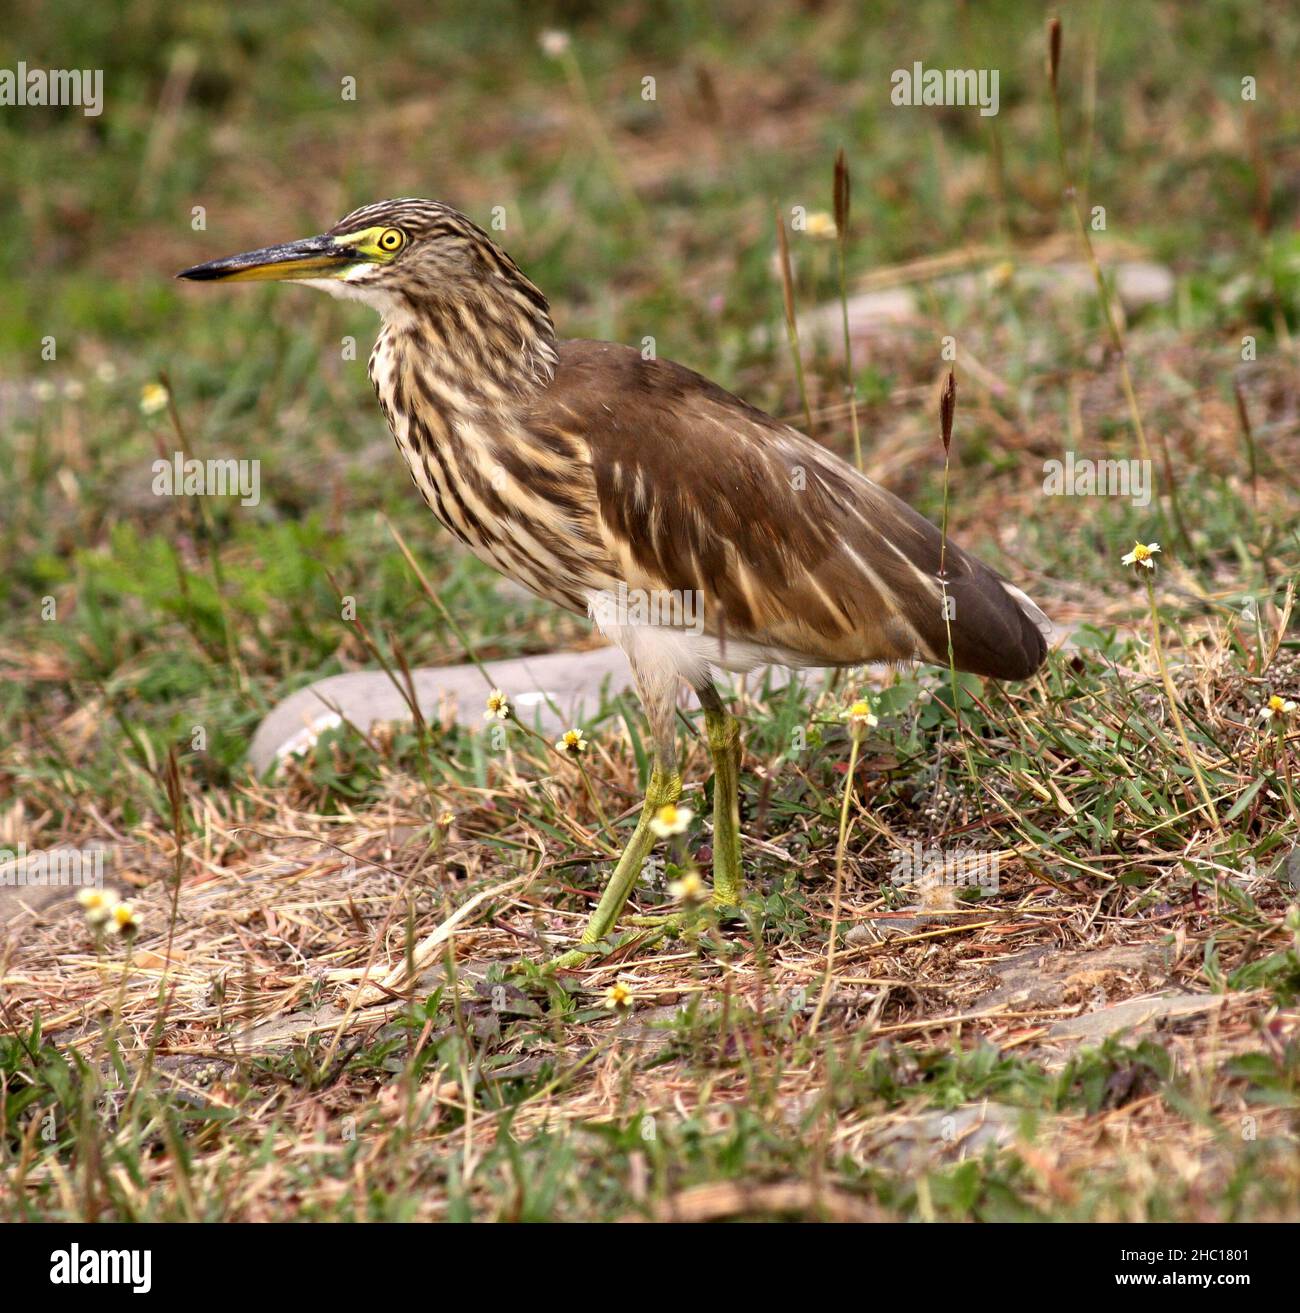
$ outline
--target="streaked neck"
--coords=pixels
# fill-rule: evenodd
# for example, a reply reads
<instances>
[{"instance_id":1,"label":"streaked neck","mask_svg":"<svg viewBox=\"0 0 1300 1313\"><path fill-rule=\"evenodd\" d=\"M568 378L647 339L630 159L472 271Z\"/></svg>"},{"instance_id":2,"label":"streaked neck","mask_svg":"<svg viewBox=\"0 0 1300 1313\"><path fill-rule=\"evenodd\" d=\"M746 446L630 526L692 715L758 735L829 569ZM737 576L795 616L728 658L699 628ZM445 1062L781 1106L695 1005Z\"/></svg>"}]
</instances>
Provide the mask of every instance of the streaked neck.
<instances>
[{"instance_id":1,"label":"streaked neck","mask_svg":"<svg viewBox=\"0 0 1300 1313\"><path fill-rule=\"evenodd\" d=\"M550 384L558 362L555 331L544 296L521 274L509 281L498 277L446 290L431 290L396 297L384 313L384 332L408 369L422 372L435 392L456 395L490 406L519 404Z\"/></svg>"}]
</instances>

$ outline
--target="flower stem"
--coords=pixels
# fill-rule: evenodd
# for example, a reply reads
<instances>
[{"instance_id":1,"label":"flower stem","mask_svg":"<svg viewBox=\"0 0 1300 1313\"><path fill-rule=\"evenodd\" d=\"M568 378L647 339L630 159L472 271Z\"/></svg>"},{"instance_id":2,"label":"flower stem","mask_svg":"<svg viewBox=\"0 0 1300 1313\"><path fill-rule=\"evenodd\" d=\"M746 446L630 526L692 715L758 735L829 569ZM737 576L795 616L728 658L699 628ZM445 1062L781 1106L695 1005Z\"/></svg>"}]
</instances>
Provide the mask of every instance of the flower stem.
<instances>
[{"instance_id":1,"label":"flower stem","mask_svg":"<svg viewBox=\"0 0 1300 1313\"><path fill-rule=\"evenodd\" d=\"M849 808L860 745L860 733L854 729L841 807L835 869L835 887L824 978L817 1005L809 1027L809 1035L815 1035L825 1010L832 984L835 953L842 905L844 862L848 832Z\"/></svg>"},{"instance_id":2,"label":"flower stem","mask_svg":"<svg viewBox=\"0 0 1300 1313\"><path fill-rule=\"evenodd\" d=\"M1159 615L1152 581L1149 576L1146 582L1151 617L1154 648L1168 703L1184 752L1198 785L1204 804L1204 812L1216 831L1222 834L1222 825L1213 804L1210 793L1188 735L1179 709L1176 692L1165 657L1160 632Z\"/></svg>"}]
</instances>

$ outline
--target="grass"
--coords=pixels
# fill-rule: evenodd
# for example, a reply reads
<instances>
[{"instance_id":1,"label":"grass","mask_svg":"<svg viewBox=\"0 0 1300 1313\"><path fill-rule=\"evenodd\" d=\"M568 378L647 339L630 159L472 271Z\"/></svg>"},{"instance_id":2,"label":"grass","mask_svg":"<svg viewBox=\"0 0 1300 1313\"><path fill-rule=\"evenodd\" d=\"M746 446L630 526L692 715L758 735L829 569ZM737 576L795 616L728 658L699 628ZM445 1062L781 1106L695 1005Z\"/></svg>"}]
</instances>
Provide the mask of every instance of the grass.
<instances>
[{"instance_id":1,"label":"grass","mask_svg":"<svg viewBox=\"0 0 1300 1313\"><path fill-rule=\"evenodd\" d=\"M1300 23L1244 5L1150 8L1119 24L1109 3L1065 13L1059 120L1085 216L1104 203L1108 228L1089 233L1103 277L1136 256L1169 266L1170 298L1124 312L1122 373L1099 297L1045 293L1028 278L1069 260L1092 278L1063 198L1041 11L1029 4L899 6L868 22L847 5L751 15L743 29L688 5L627 10L623 24L557 16L573 43L558 61L504 7L464 7L430 24L418 6L291 4L262 12L141 4L110 21L97 7L19 5L24 41L0 65L104 67L105 114L0 110L7 231L0 310L0 546L0 846L109 843L112 881L144 910L144 930L128 947L56 912L12 925L0 953L0 1214L8 1218L260 1219L827 1216L933 1219L1294 1219L1298 1207L1300 925L1285 863L1298 839L1295 745L1300 726L1261 723L1266 696L1300 689L1294 623L1300 249L1288 222L1299 122L1285 91ZM1012 688L936 671L851 673L834 689L751 680L737 698L745 729L742 813L751 896L742 923L660 943L556 982L509 969L582 924L645 782L644 724L629 698L613 699L586 723L588 777L512 725L499 746L446 720L331 732L282 778L255 780L242 760L259 717L296 687L344 669L402 669L592 644L589 624L508 592L432 522L399 466L363 375L373 324L364 312L289 288L213 297L169 279L195 260L319 230L357 203L386 195L439 194L483 222L505 205L504 243L551 297L563 333L643 341L800 424L805 406L788 347L772 214L833 209L833 159L842 144L853 176L852 222L843 247L789 230L790 294L799 312L831 305L833 332L798 338L813 432L850 459L855 446L842 369L840 287L913 287L919 311L903 329L853 340L857 421L867 470L1010 576L1074 636L1033 682ZM1170 461L1190 542L1166 541L1148 593L1119 555L1162 534L1159 502L1043 495L1044 460L1135 455L1134 413ZM260 458L262 503L152 496L150 461L177 448L177 424L193 455ZM1001 68L1001 114L890 106L890 70L925 65ZM995 860L996 889L926 893L890 877L912 841ZM1200 1008L1107 1038L1074 1040L1056 1028L1176 988ZM382 975L477 898L412 990L362 1007L361 974ZM693 733L683 745L690 806L709 815L707 752ZM863 689L881 718L854 752L839 712ZM949 367L961 391L949 460L934 422ZM141 414L141 390L165 375L176 413ZM665 904L672 863L636 894L642 911ZM965 288L924 275L936 256L976 275ZM707 869L708 825L697 822L680 856ZM603 1006L616 978L636 995L626 1016Z\"/></svg>"}]
</instances>

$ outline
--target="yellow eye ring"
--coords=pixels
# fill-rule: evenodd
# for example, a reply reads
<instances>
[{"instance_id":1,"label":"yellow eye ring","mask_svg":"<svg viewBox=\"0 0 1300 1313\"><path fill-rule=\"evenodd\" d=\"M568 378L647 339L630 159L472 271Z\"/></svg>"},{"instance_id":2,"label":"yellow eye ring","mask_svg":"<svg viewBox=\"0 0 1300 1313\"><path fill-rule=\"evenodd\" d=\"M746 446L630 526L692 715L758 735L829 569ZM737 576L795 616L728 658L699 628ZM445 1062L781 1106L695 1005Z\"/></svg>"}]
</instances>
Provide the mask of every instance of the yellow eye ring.
<instances>
[{"instance_id":1,"label":"yellow eye ring","mask_svg":"<svg viewBox=\"0 0 1300 1313\"><path fill-rule=\"evenodd\" d=\"M405 235L401 230L394 228L389 228L379 235L377 242L379 249L388 253L396 253L405 243L406 239Z\"/></svg>"}]
</instances>

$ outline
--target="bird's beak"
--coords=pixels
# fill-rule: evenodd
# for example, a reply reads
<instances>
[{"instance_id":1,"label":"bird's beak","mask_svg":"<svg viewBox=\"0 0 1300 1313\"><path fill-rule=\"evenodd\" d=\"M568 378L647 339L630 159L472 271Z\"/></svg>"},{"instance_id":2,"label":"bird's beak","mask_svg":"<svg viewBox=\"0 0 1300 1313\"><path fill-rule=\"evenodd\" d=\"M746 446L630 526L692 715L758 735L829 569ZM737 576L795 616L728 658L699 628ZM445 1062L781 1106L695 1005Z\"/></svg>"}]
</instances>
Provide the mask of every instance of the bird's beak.
<instances>
[{"instance_id":1,"label":"bird's beak","mask_svg":"<svg viewBox=\"0 0 1300 1313\"><path fill-rule=\"evenodd\" d=\"M272 246L216 260L184 270L176 277L198 281L290 280L339 277L362 258L356 249L325 234L294 242Z\"/></svg>"}]
</instances>

